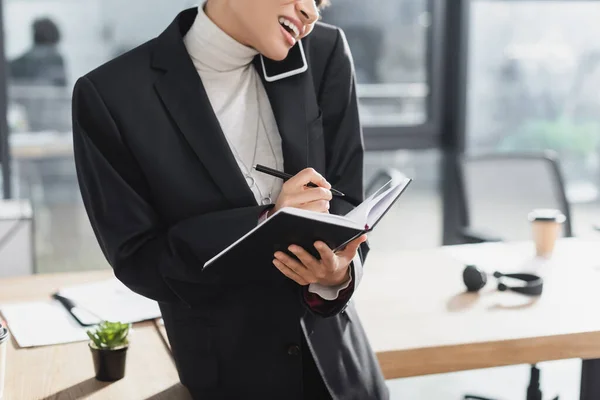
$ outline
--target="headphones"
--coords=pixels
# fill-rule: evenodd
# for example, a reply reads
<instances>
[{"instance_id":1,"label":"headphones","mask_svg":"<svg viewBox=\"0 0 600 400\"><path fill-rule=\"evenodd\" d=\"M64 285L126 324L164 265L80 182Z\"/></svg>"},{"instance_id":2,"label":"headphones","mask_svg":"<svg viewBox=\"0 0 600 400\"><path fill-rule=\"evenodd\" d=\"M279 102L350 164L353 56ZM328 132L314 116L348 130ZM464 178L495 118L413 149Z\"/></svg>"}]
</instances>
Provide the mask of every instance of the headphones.
<instances>
[{"instance_id":1,"label":"headphones","mask_svg":"<svg viewBox=\"0 0 600 400\"><path fill-rule=\"evenodd\" d=\"M532 274L522 273L505 274L498 272L494 272L493 276L499 280L497 288L500 291L511 291L529 296L538 296L542 294L543 288L543 280L540 276ZM486 284L488 279L487 274L474 265L467 265L463 272L463 280L468 292L476 292L483 288ZM524 286L519 286L511 287L500 281L503 278L510 278L520 280L524 282Z\"/></svg>"}]
</instances>

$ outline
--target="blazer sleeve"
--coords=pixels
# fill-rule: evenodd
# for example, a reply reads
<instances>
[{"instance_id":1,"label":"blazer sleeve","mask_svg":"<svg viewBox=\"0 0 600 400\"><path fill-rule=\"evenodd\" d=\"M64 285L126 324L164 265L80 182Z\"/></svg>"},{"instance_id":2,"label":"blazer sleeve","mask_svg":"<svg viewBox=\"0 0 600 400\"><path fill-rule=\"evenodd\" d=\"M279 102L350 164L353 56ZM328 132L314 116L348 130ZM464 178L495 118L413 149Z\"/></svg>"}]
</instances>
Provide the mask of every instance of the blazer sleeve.
<instances>
[{"instance_id":1,"label":"blazer sleeve","mask_svg":"<svg viewBox=\"0 0 600 400\"><path fill-rule=\"evenodd\" d=\"M354 67L350 50L345 36L342 30L338 29L336 41L327 63L318 95L318 100L322 112L326 154L326 167L325 176L332 186L344 192L346 196L342 198L335 196L330 203L330 213L341 215L345 214L361 203L364 198L363 188L364 148L362 132L359 116ZM352 263L352 281L350 286L339 293L337 299L329 300L317 298L315 293L305 291L305 300L313 311L323 316L335 315L344 309L359 284L363 274L362 268L366 260L369 249L368 243L363 243L358 252L359 259Z\"/></svg>"},{"instance_id":2,"label":"blazer sleeve","mask_svg":"<svg viewBox=\"0 0 600 400\"><path fill-rule=\"evenodd\" d=\"M218 293L224 279L217 274L207 277L201 273L202 266L210 258L256 226L259 217L266 207L247 207L195 216L171 226L167 225L154 210L149 186L143 173L121 135L106 105L90 79L83 77L76 82L73 98L73 128L74 152L77 174L83 201L93 229L103 252L118 279L137 293L160 302L183 302L190 306L199 304Z\"/></svg>"}]
</instances>

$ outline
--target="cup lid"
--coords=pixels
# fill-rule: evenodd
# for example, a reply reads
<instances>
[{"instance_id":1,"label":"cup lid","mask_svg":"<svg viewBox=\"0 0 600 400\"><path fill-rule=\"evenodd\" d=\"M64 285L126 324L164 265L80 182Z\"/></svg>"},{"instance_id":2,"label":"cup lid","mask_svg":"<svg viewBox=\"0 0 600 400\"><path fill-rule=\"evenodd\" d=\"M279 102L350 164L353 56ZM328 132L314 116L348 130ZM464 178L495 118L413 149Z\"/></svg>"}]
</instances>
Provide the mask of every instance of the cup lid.
<instances>
[{"instance_id":1,"label":"cup lid","mask_svg":"<svg viewBox=\"0 0 600 400\"><path fill-rule=\"evenodd\" d=\"M566 217L560 210L556 209L535 209L528 214L528 220L532 222L535 221L547 221L552 222L563 223L566 221Z\"/></svg>"}]
</instances>

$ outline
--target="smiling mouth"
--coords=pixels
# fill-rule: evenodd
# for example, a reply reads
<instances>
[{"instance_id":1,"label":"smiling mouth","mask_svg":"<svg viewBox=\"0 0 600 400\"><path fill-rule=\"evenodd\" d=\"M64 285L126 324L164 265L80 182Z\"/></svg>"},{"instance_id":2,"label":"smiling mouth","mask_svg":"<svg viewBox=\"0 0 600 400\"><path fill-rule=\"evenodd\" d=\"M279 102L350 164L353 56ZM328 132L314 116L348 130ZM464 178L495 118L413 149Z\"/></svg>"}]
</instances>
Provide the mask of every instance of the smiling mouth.
<instances>
[{"instance_id":1,"label":"smiling mouth","mask_svg":"<svg viewBox=\"0 0 600 400\"><path fill-rule=\"evenodd\" d=\"M297 26L292 22L286 18L284 17L279 17L279 22L282 27L295 39L298 39L300 35L300 32Z\"/></svg>"}]
</instances>

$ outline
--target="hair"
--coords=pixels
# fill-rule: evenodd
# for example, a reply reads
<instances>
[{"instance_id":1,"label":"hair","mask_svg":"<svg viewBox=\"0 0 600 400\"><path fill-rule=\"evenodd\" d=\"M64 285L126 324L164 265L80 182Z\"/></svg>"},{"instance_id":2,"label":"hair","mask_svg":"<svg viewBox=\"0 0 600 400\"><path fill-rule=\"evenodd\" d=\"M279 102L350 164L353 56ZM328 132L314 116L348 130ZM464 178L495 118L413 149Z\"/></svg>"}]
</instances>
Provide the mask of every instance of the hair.
<instances>
[{"instance_id":1,"label":"hair","mask_svg":"<svg viewBox=\"0 0 600 400\"><path fill-rule=\"evenodd\" d=\"M33 39L35 44L44 45L52 45L57 44L60 40L60 34L59 30L57 26L51 19L47 18L41 18L34 21L32 28L33 28Z\"/></svg>"},{"instance_id":2,"label":"hair","mask_svg":"<svg viewBox=\"0 0 600 400\"><path fill-rule=\"evenodd\" d=\"M330 1L328 0L315 0L317 7L322 8L326 7L326 6L330 5Z\"/></svg>"}]
</instances>

